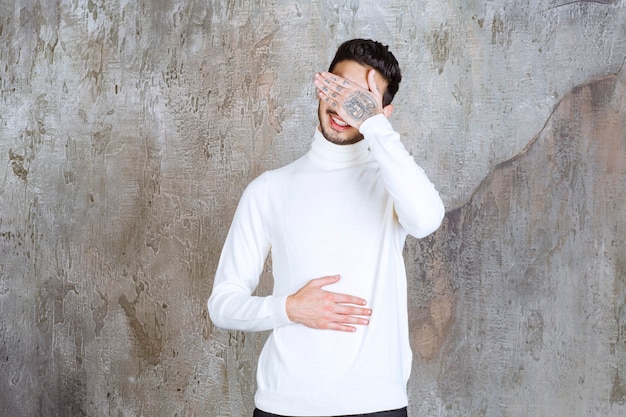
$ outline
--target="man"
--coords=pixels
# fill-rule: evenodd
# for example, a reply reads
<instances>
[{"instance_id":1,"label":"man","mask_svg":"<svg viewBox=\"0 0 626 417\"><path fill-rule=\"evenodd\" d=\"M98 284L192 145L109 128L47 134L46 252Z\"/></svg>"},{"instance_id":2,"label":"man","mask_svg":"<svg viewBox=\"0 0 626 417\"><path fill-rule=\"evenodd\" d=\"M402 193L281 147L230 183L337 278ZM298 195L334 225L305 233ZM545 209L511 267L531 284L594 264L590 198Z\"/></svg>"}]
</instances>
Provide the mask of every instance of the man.
<instances>
[{"instance_id":1,"label":"man","mask_svg":"<svg viewBox=\"0 0 626 417\"><path fill-rule=\"evenodd\" d=\"M316 73L314 83L319 92L319 125L308 153L285 167L264 173L252 182L243 194L225 243L208 304L210 316L217 326L244 331L272 330L259 358L254 416L336 416L351 415L397 417L407 415L406 383L410 374L412 357L408 335L406 276L402 254L407 234L422 238L438 228L444 216L444 207L437 191L403 146L388 120L394 107L390 104L398 88L401 76L397 61L386 46L372 40L355 39L341 44L327 73ZM266 297L252 297L267 256L271 251L274 282L273 295Z\"/></svg>"}]
</instances>

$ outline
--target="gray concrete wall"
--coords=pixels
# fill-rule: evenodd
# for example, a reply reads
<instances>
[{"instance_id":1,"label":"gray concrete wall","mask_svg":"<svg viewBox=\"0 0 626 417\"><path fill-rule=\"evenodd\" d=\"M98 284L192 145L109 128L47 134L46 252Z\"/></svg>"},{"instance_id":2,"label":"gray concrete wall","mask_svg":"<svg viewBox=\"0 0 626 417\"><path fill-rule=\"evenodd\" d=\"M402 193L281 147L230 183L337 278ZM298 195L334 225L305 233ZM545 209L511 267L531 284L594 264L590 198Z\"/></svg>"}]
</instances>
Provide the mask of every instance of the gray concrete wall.
<instances>
[{"instance_id":1,"label":"gray concrete wall","mask_svg":"<svg viewBox=\"0 0 626 417\"><path fill-rule=\"evenodd\" d=\"M21 0L0 2L0 416L250 416L256 356L266 335L221 331L209 322L205 306L221 247L242 189L262 171L285 164L305 152L316 123L313 72L325 69L338 43L350 37L372 37L389 44L405 69L392 120L407 146L439 187L449 210L441 230L425 240L407 242L411 331L415 360L410 387L410 416L623 416L626 412L626 89L626 3L622 1L335 1L70 1ZM272 274L269 267L260 293L270 291Z\"/></svg>"}]
</instances>

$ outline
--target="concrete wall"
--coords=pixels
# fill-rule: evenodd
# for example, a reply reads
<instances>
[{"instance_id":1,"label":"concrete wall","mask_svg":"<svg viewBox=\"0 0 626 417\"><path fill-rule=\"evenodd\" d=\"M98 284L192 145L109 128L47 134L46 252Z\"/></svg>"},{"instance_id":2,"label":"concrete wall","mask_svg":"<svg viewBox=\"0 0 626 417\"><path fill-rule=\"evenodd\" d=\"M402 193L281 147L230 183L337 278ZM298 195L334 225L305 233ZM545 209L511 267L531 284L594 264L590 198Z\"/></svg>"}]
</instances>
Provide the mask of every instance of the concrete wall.
<instances>
[{"instance_id":1,"label":"concrete wall","mask_svg":"<svg viewBox=\"0 0 626 417\"><path fill-rule=\"evenodd\" d=\"M425 240L407 240L411 332L415 358L410 388L410 416L623 416L626 412L626 7L624 0L570 1L336 1L191 1L18 0L0 2L0 416L251 416L255 361L265 335L222 331L209 323L205 304L221 247L242 189L262 171L283 165L306 151L316 120L313 72L325 69L338 43L350 37L372 37L389 44L405 69L392 120L406 145L440 188L449 210L441 230ZM270 267L259 292L271 290Z\"/></svg>"}]
</instances>

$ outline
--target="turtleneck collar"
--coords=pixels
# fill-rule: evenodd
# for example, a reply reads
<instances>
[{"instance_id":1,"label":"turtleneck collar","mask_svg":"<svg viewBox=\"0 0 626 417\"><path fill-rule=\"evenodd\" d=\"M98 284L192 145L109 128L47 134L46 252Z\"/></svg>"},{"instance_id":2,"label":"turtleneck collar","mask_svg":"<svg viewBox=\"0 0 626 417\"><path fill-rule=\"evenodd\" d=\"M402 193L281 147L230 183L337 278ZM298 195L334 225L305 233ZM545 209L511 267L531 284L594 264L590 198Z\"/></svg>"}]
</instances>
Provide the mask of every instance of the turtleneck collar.
<instances>
[{"instance_id":1,"label":"turtleneck collar","mask_svg":"<svg viewBox=\"0 0 626 417\"><path fill-rule=\"evenodd\" d=\"M346 145L339 145L329 142L317 128L315 133L309 154L310 158L317 164L326 169L340 169L358 165L367 161L370 156L368 146L365 139L354 144Z\"/></svg>"}]
</instances>

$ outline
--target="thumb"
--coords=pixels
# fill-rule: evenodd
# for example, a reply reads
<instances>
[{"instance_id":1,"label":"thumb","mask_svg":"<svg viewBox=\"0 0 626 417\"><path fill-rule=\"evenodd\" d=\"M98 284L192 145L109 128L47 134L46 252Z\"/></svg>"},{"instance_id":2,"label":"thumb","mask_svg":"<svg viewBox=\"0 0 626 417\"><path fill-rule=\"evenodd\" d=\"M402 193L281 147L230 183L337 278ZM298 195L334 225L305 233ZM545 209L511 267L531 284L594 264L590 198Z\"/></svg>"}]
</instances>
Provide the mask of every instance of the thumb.
<instances>
[{"instance_id":1,"label":"thumb","mask_svg":"<svg viewBox=\"0 0 626 417\"><path fill-rule=\"evenodd\" d=\"M331 276L327 276L319 278L314 279L309 282L309 286L310 285L315 288L321 288L325 286L330 285L339 281L340 279L340 275L335 275Z\"/></svg>"}]
</instances>

